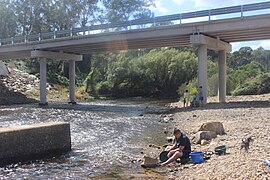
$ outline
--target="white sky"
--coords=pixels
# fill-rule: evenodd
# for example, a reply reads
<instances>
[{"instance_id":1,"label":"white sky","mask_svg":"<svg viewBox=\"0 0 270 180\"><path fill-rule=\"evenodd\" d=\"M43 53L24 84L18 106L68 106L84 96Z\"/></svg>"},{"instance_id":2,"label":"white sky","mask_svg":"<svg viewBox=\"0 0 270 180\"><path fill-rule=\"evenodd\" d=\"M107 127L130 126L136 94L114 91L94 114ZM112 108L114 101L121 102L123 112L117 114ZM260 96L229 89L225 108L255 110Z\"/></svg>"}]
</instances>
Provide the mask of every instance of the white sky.
<instances>
[{"instance_id":1,"label":"white sky","mask_svg":"<svg viewBox=\"0 0 270 180\"><path fill-rule=\"evenodd\" d=\"M247 4L254 3L265 2L268 0L222 0L224 1L218 0L155 0L156 4L156 7L151 8L155 14L155 16L159 16L173 14L186 12L190 12L200 10L210 9L230 6ZM233 51L237 50L242 47L245 46L249 46L253 49L256 49L261 46L266 49L270 49L270 40L265 40L261 41L244 42L238 43L232 43L233 49Z\"/></svg>"}]
</instances>

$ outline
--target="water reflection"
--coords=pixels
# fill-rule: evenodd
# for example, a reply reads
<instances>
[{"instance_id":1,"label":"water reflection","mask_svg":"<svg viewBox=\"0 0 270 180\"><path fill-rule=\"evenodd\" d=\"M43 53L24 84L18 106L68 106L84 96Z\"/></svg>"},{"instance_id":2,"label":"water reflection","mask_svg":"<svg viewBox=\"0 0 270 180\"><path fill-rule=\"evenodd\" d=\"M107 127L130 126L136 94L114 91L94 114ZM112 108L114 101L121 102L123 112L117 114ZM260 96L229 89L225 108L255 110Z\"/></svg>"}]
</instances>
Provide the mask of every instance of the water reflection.
<instances>
[{"instance_id":1,"label":"water reflection","mask_svg":"<svg viewBox=\"0 0 270 180\"><path fill-rule=\"evenodd\" d=\"M147 170L140 168L140 163L132 160L142 156L143 147L147 147L147 144L156 144L160 145L164 143L165 135L161 132L165 125L158 123L159 117L158 113L167 111L168 109L152 103L138 102L118 102L114 101L108 102L104 102L84 103L76 105L51 104L45 108L41 108L36 105L10 106L0 108L0 126L5 127L26 124L54 121L60 121L69 122L71 125L72 145L73 151L64 155L50 159L38 161L27 164L17 164L11 165L5 168L0 168L0 179L100 179L109 178L116 179L137 178L145 176L153 177L157 178L163 175L153 170Z\"/></svg>"}]
</instances>

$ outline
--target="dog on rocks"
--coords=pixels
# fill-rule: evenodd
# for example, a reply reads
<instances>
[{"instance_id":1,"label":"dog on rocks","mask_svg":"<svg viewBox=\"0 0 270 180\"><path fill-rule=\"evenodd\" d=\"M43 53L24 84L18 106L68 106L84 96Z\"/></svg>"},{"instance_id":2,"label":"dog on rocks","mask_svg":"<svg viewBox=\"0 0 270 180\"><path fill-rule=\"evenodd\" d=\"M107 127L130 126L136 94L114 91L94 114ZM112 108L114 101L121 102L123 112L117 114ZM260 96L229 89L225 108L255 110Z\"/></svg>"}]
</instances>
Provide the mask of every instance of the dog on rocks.
<instances>
[{"instance_id":1,"label":"dog on rocks","mask_svg":"<svg viewBox=\"0 0 270 180\"><path fill-rule=\"evenodd\" d=\"M251 142L255 141L254 140L250 135L249 137L242 139L241 147L240 150L244 149L247 153L250 147Z\"/></svg>"}]
</instances>

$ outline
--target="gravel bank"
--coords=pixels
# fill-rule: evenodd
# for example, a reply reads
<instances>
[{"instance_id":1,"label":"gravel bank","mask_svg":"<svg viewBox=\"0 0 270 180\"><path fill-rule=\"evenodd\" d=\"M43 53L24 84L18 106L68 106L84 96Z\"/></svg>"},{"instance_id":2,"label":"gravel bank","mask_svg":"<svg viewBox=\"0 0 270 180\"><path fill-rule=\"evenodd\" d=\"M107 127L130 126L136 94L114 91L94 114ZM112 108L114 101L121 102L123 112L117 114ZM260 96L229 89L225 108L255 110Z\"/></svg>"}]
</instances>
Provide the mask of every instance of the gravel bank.
<instances>
[{"instance_id":1,"label":"gravel bank","mask_svg":"<svg viewBox=\"0 0 270 180\"><path fill-rule=\"evenodd\" d=\"M209 104L203 107L195 109L177 109L172 124L186 131L191 138L198 130L201 125L206 122L211 122L218 121L223 123L226 133L226 135L219 136L206 145L193 145L192 148L197 151L213 151L216 146L221 145L227 145L227 154L222 156L214 155L208 160L205 163L197 165L190 164L184 165L180 165L176 163L168 166L168 179L270 179L270 168L266 166L262 161L266 159L270 160L270 94L264 95L244 96L232 97L228 97L228 103L221 104L217 104L214 98L209 99ZM254 142L250 144L250 149L248 152L240 151L240 147L242 139L250 135L254 136ZM180 103L175 103L171 106L180 106Z\"/></svg>"}]
</instances>

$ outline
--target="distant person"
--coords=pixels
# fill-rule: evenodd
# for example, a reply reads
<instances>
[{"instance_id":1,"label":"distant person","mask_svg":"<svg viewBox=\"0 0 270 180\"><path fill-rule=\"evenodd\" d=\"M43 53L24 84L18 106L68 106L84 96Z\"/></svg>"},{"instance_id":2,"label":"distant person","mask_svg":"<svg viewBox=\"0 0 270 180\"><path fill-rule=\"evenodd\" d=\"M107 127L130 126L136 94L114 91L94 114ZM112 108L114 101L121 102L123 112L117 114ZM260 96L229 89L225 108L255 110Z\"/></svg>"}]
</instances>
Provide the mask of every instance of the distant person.
<instances>
[{"instance_id":1,"label":"distant person","mask_svg":"<svg viewBox=\"0 0 270 180\"><path fill-rule=\"evenodd\" d=\"M178 158L184 159L188 159L191 151L191 144L189 139L186 135L182 133L180 129L174 129L173 136L174 134L174 137L173 146L167 146L165 150L166 151L169 153L167 154L168 160L160 164L160 166L165 166L170 163L177 159Z\"/></svg>"},{"instance_id":2,"label":"distant person","mask_svg":"<svg viewBox=\"0 0 270 180\"><path fill-rule=\"evenodd\" d=\"M189 95L189 94L188 90L185 90L184 95L184 106L182 107L187 108L188 107Z\"/></svg>"},{"instance_id":3,"label":"distant person","mask_svg":"<svg viewBox=\"0 0 270 180\"><path fill-rule=\"evenodd\" d=\"M203 94L203 90L201 85L199 88L199 94L200 106L204 105L203 104L204 99Z\"/></svg>"},{"instance_id":4,"label":"distant person","mask_svg":"<svg viewBox=\"0 0 270 180\"><path fill-rule=\"evenodd\" d=\"M197 95L195 95L192 100L190 104L191 108L195 107L199 107L200 105L200 97Z\"/></svg>"}]
</instances>

